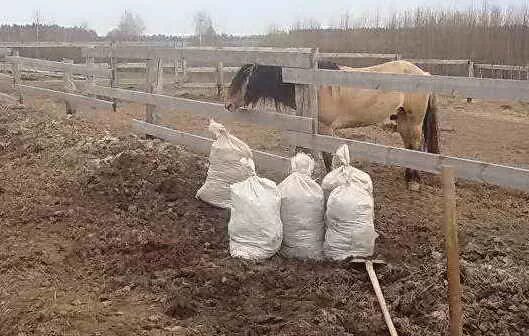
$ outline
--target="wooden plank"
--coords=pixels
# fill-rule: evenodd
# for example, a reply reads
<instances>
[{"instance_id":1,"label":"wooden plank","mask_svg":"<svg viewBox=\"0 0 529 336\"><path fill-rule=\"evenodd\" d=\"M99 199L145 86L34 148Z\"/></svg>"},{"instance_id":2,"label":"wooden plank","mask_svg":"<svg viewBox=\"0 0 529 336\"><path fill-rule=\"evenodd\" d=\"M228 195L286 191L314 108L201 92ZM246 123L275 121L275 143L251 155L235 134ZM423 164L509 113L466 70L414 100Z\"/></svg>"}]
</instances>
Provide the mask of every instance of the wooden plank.
<instances>
[{"instance_id":1,"label":"wooden plank","mask_svg":"<svg viewBox=\"0 0 529 336\"><path fill-rule=\"evenodd\" d=\"M174 144L184 146L188 148L192 151L200 154L209 155L211 145L214 140L208 138L179 131L165 127L147 123L139 120L132 120L132 126L135 131L141 134L147 134ZM288 158L260 151L253 150L254 157L258 170L261 169L269 170L283 174L287 174L290 166L290 161Z\"/></svg>"},{"instance_id":2,"label":"wooden plank","mask_svg":"<svg viewBox=\"0 0 529 336\"><path fill-rule=\"evenodd\" d=\"M299 132L312 132L312 120L309 118L298 117L279 113L250 110L242 110L234 112L230 112L225 109L223 104L213 103L149 93L129 90L97 86L91 89L90 93L101 96L110 97L126 101L154 105L165 108L189 112L202 117L223 119L229 121L257 124L274 128L292 130Z\"/></svg>"},{"instance_id":3,"label":"wooden plank","mask_svg":"<svg viewBox=\"0 0 529 336\"><path fill-rule=\"evenodd\" d=\"M94 65L95 66L90 66L82 64L68 64L64 63L45 60L28 58L24 57L11 56L7 56L6 59L9 62L40 69L42 70L55 71L70 71L75 74L79 74L88 75L92 74L97 77L106 78L111 78L111 71L107 69L102 69L101 67Z\"/></svg>"},{"instance_id":4,"label":"wooden plank","mask_svg":"<svg viewBox=\"0 0 529 336\"><path fill-rule=\"evenodd\" d=\"M178 86L178 87L183 88L188 88L205 89L212 88L210 89L217 88L218 88L218 84L216 83L198 83L192 82L194 83L184 83ZM225 85L225 88L230 87L230 85Z\"/></svg>"},{"instance_id":5,"label":"wooden plank","mask_svg":"<svg viewBox=\"0 0 529 336\"><path fill-rule=\"evenodd\" d=\"M475 67L479 69L494 70L518 71L528 71L529 67L527 66L504 65L484 64L477 64L476 62Z\"/></svg>"},{"instance_id":6,"label":"wooden plank","mask_svg":"<svg viewBox=\"0 0 529 336\"><path fill-rule=\"evenodd\" d=\"M469 61L470 60L454 60L434 59L407 59L407 61L416 64L422 64L427 65L425 64L438 65L468 65Z\"/></svg>"},{"instance_id":7,"label":"wooden plank","mask_svg":"<svg viewBox=\"0 0 529 336\"><path fill-rule=\"evenodd\" d=\"M122 63L118 65L118 69L123 70L125 69L130 70L146 70L146 63ZM217 71L216 67L188 67L187 70L188 73L214 73ZM239 71L240 67L224 67L224 72L230 73L234 73ZM175 70L175 63L165 63L163 66L164 69L168 69Z\"/></svg>"},{"instance_id":8,"label":"wooden plank","mask_svg":"<svg viewBox=\"0 0 529 336\"><path fill-rule=\"evenodd\" d=\"M455 169L456 177L472 181L491 184L523 191L529 192L529 170L465 159L450 157L369 143L358 141L322 135L315 135L287 131L282 133L282 137L288 144L298 145L318 151L334 153L341 144L348 144L352 159L357 160L362 160L390 166L394 165L436 174L440 174L442 165L449 165Z\"/></svg>"},{"instance_id":9,"label":"wooden plank","mask_svg":"<svg viewBox=\"0 0 529 336\"><path fill-rule=\"evenodd\" d=\"M153 48L131 47L121 47L119 46L115 48L105 47L84 48L82 52L84 56L89 56L103 58L112 56L121 58L134 59L153 59L158 57L165 61L169 62L179 57L209 63L213 63L222 62L226 64L238 64L257 63L267 65L272 65L305 68L310 68L310 50L304 49L296 49L292 50L288 49L264 48Z\"/></svg>"},{"instance_id":10,"label":"wooden plank","mask_svg":"<svg viewBox=\"0 0 529 336\"><path fill-rule=\"evenodd\" d=\"M66 47L87 48L99 46L108 46L111 42L103 41L92 41L90 42L0 42L0 47L9 48L47 48ZM125 46L150 47L165 47L173 45L170 41L152 41L148 42L144 41L123 41L118 44Z\"/></svg>"},{"instance_id":11,"label":"wooden plank","mask_svg":"<svg viewBox=\"0 0 529 336\"><path fill-rule=\"evenodd\" d=\"M17 88L25 93L34 94L40 94L52 96L59 99L66 100L74 104L84 106L88 106L96 108L108 108L112 107L112 102L105 101L81 95L52 90L44 88L37 87L24 85L17 85Z\"/></svg>"},{"instance_id":12,"label":"wooden plank","mask_svg":"<svg viewBox=\"0 0 529 336\"><path fill-rule=\"evenodd\" d=\"M322 59L327 59L336 58L347 59L364 58L387 59L392 59L392 60L396 58L396 54L373 53L319 53L319 57Z\"/></svg>"},{"instance_id":13,"label":"wooden plank","mask_svg":"<svg viewBox=\"0 0 529 336\"><path fill-rule=\"evenodd\" d=\"M312 70L304 69L283 68L283 81L288 83L344 86L387 91L410 92L432 92L452 96L459 96L494 100L494 99L514 101L529 101L529 89L524 81L512 80L502 80L441 76L427 76L354 71Z\"/></svg>"}]
</instances>

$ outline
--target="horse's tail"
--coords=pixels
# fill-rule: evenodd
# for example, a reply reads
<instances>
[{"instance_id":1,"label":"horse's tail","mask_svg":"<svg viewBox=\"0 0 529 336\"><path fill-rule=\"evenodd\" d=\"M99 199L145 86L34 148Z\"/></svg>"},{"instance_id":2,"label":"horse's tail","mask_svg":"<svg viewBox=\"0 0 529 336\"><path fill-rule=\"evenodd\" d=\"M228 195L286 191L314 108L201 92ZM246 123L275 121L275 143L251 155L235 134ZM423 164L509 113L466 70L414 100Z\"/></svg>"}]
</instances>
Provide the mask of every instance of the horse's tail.
<instances>
[{"instance_id":1,"label":"horse's tail","mask_svg":"<svg viewBox=\"0 0 529 336\"><path fill-rule=\"evenodd\" d=\"M427 152L436 154L440 154L439 137L439 131L438 110L436 100L436 96L433 94L431 94L428 101L427 111L426 112L423 123L423 147Z\"/></svg>"}]
</instances>

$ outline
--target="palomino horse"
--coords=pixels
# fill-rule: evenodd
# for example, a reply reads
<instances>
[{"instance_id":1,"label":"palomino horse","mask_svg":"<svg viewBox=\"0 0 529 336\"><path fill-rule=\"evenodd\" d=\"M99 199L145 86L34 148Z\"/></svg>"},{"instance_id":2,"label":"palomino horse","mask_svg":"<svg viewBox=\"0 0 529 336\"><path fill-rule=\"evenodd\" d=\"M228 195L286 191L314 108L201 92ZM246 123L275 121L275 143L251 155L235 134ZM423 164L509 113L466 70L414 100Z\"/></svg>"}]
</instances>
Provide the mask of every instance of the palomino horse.
<instances>
[{"instance_id":1,"label":"palomino horse","mask_svg":"<svg viewBox=\"0 0 529 336\"><path fill-rule=\"evenodd\" d=\"M396 130L401 136L406 148L412 150L423 150L433 153L439 153L437 110L435 102L435 95L428 93L410 93L390 92L334 86L322 86L319 90L319 133L334 136L336 130L347 128L351 128L378 124L390 119L396 122ZM275 66L266 66L255 64L247 64L240 69L233 79L225 107L228 111L233 111L241 107L250 105L254 106L261 100L269 100L274 102L277 110L283 105L296 110L295 85L282 82L282 68ZM366 68L352 68L338 65L328 62L319 62L319 69L421 75L430 76L412 63L404 61L394 61ZM419 175L417 171L406 169L406 179L411 189L418 189ZM323 153L326 169L330 170L332 155Z\"/></svg>"}]
</instances>

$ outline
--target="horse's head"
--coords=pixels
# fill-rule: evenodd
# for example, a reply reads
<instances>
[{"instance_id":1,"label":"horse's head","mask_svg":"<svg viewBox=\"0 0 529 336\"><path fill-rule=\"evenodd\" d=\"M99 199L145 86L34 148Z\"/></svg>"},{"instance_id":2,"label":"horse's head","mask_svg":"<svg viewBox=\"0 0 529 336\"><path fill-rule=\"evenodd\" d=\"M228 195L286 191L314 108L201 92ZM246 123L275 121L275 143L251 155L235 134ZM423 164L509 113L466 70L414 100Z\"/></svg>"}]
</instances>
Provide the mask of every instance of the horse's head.
<instances>
[{"instance_id":1,"label":"horse's head","mask_svg":"<svg viewBox=\"0 0 529 336\"><path fill-rule=\"evenodd\" d=\"M281 67L275 66L267 66L255 64L248 64L241 67L234 77L232 81L228 96L226 101L225 108L230 111L234 111L241 107L254 106L262 99L275 102L276 109L281 105L295 108L295 85L282 82L282 71Z\"/></svg>"}]
</instances>

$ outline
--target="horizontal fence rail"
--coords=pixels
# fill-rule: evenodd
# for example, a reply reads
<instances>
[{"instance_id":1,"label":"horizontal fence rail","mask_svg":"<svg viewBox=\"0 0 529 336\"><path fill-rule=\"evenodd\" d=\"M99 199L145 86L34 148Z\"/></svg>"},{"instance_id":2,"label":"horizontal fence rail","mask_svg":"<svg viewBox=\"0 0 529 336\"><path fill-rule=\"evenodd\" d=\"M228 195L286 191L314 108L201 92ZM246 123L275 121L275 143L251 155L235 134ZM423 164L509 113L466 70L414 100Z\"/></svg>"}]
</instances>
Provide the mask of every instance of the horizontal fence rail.
<instances>
[{"instance_id":1,"label":"horizontal fence rail","mask_svg":"<svg viewBox=\"0 0 529 336\"><path fill-rule=\"evenodd\" d=\"M113 43L109 41L93 41L91 42L0 42L0 47L9 48L49 48L72 47L79 48L101 46L109 46ZM135 42L117 42L118 45L134 46L143 47L147 46L152 47L166 47L174 45L174 41L168 41L154 42L156 41L146 42L137 41Z\"/></svg>"},{"instance_id":2,"label":"horizontal fence rail","mask_svg":"<svg viewBox=\"0 0 529 336\"><path fill-rule=\"evenodd\" d=\"M470 64L471 60L454 60L434 59L406 59L407 61L415 64L432 65L466 65Z\"/></svg>"},{"instance_id":3,"label":"horizontal fence rail","mask_svg":"<svg viewBox=\"0 0 529 336\"><path fill-rule=\"evenodd\" d=\"M172 61L183 58L208 63L240 64L257 63L267 65L272 65L302 68L311 68L311 49L287 49L265 48L155 48L133 47L95 47L93 48L84 48L81 53L87 57L104 58L113 57L129 59L154 59L159 58L165 61Z\"/></svg>"},{"instance_id":4,"label":"horizontal fence rail","mask_svg":"<svg viewBox=\"0 0 529 336\"><path fill-rule=\"evenodd\" d=\"M191 73L213 73L217 72L217 67L186 67L186 72ZM117 65L118 69L125 69L129 70L136 69L146 69L147 67L146 63L121 63ZM224 67L223 70L225 72L235 72L239 71L240 67ZM164 69L175 69L175 65L176 64L166 63L162 65ZM178 70L182 70L178 67L176 67Z\"/></svg>"},{"instance_id":5,"label":"horizontal fence rail","mask_svg":"<svg viewBox=\"0 0 529 336\"><path fill-rule=\"evenodd\" d=\"M283 82L299 84L330 85L389 91L406 92L432 92L452 96L459 96L476 98L518 101L529 101L529 89L526 83L522 81L457 77L445 76L428 76L382 73L353 71L316 70L283 68Z\"/></svg>"},{"instance_id":6,"label":"horizontal fence rail","mask_svg":"<svg viewBox=\"0 0 529 336\"><path fill-rule=\"evenodd\" d=\"M63 99L77 105L88 105L95 108L112 108L112 102L97 99L81 95L59 91L43 88L25 85L17 84L16 88L20 89L23 93L30 94L40 94L52 96L56 98Z\"/></svg>"},{"instance_id":7,"label":"horizontal fence rail","mask_svg":"<svg viewBox=\"0 0 529 336\"><path fill-rule=\"evenodd\" d=\"M493 70L517 71L529 71L529 66L525 66L507 65L484 64L475 64L476 68L480 69Z\"/></svg>"},{"instance_id":8,"label":"horizontal fence rail","mask_svg":"<svg viewBox=\"0 0 529 336\"><path fill-rule=\"evenodd\" d=\"M347 144L353 159L365 160L386 165L395 165L431 173L440 174L442 165L448 165L454 167L457 177L473 181L492 184L529 192L529 170L493 164L477 161L414 151L364 142L322 135L305 134L287 131L282 134L287 143L293 145L299 145L319 151L335 153L339 146Z\"/></svg>"},{"instance_id":9,"label":"horizontal fence rail","mask_svg":"<svg viewBox=\"0 0 529 336\"><path fill-rule=\"evenodd\" d=\"M177 145L181 145L186 147L192 151L200 154L209 155L211 146L214 140L204 137L148 123L138 120L132 120L132 126L135 132L142 134L147 134L164 140ZM290 161L288 158L260 151L252 150L257 169L263 168L270 171L279 172L286 174L290 166Z\"/></svg>"},{"instance_id":10,"label":"horizontal fence rail","mask_svg":"<svg viewBox=\"0 0 529 336\"><path fill-rule=\"evenodd\" d=\"M285 129L300 132L312 132L312 119L298 116L279 113L250 110L242 110L234 112L230 112L225 109L223 104L204 102L188 99L136 91L114 88L96 86L87 89L88 93L122 100L172 109L189 112L202 117L215 118L245 123L249 123L281 129Z\"/></svg>"},{"instance_id":11,"label":"horizontal fence rail","mask_svg":"<svg viewBox=\"0 0 529 336\"><path fill-rule=\"evenodd\" d=\"M75 74L92 75L102 78L111 78L111 69L103 69L99 66L92 66L77 64L73 64L37 59L23 57L13 56L7 56L6 60L11 63L17 63L23 66L28 66L33 68L37 68L42 70L53 71L70 71Z\"/></svg>"},{"instance_id":12,"label":"horizontal fence rail","mask_svg":"<svg viewBox=\"0 0 529 336\"><path fill-rule=\"evenodd\" d=\"M323 59L338 58L344 59L353 58L365 58L386 59L396 59L398 58L398 54L393 54L373 53L319 53L318 56Z\"/></svg>"}]
</instances>

